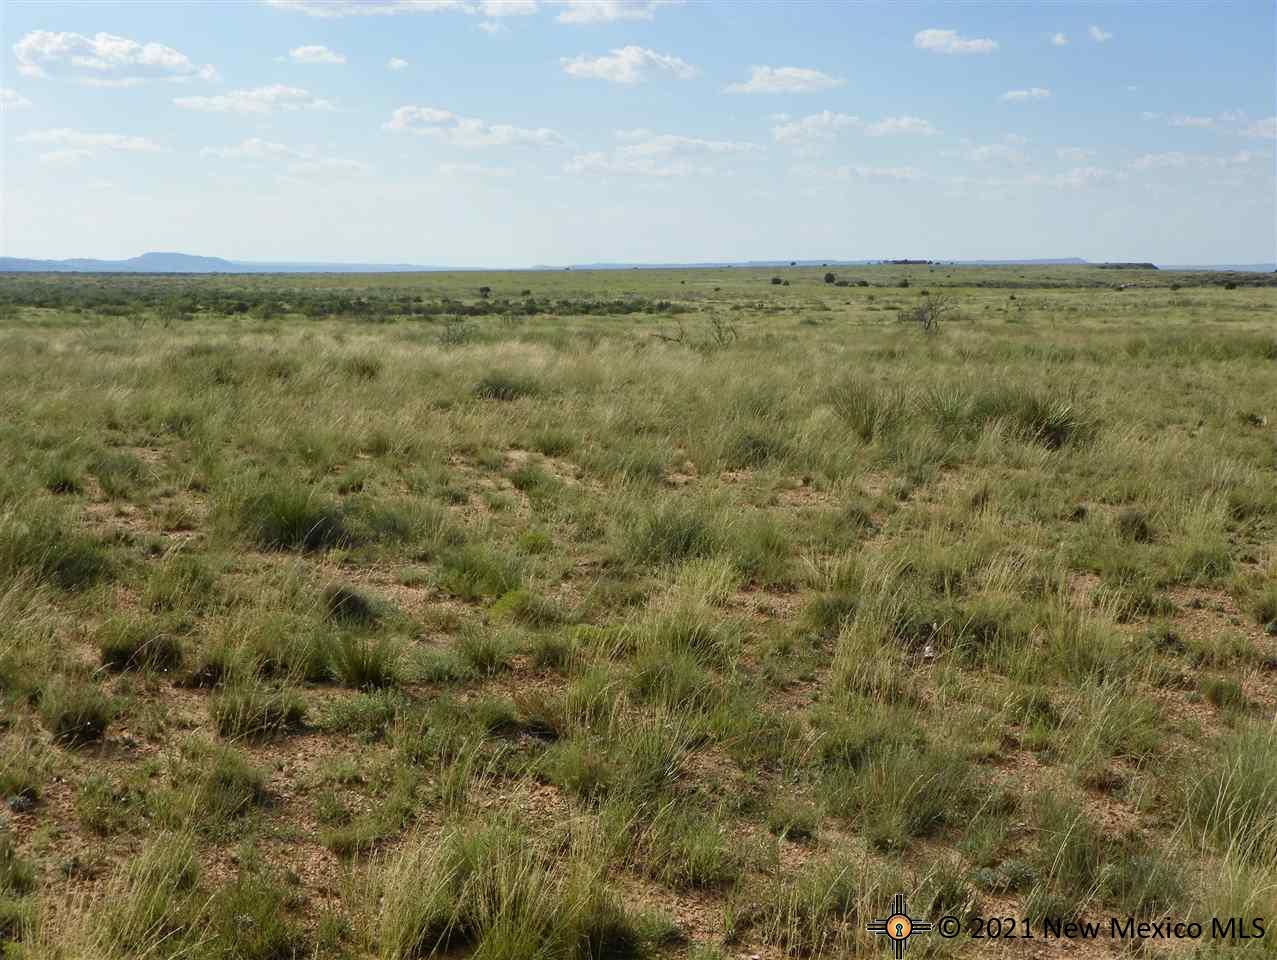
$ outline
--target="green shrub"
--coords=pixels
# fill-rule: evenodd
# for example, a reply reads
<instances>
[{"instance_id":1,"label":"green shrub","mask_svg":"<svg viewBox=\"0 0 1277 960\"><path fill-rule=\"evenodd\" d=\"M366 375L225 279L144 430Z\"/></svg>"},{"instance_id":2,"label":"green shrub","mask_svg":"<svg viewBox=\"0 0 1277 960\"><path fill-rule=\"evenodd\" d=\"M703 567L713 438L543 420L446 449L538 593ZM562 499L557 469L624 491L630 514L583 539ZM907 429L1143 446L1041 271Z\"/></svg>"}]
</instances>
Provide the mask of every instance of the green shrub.
<instances>
[{"instance_id":1,"label":"green shrub","mask_svg":"<svg viewBox=\"0 0 1277 960\"><path fill-rule=\"evenodd\" d=\"M530 375L510 370L492 370L480 377L472 389L472 395L477 399L509 402L520 398L536 396L541 392L541 384Z\"/></svg>"},{"instance_id":2,"label":"green shrub","mask_svg":"<svg viewBox=\"0 0 1277 960\"><path fill-rule=\"evenodd\" d=\"M251 682L243 682L223 689L208 700L210 712L216 731L225 738L262 738L300 729L304 723L305 704L296 694L286 690L277 690Z\"/></svg>"},{"instance_id":3,"label":"green shrub","mask_svg":"<svg viewBox=\"0 0 1277 960\"><path fill-rule=\"evenodd\" d=\"M337 503L327 500L313 491L290 487L282 487L250 496L240 505L238 518L241 527L257 545L265 549L315 551L353 544L353 538L344 512Z\"/></svg>"},{"instance_id":4,"label":"green shrub","mask_svg":"<svg viewBox=\"0 0 1277 960\"><path fill-rule=\"evenodd\" d=\"M114 566L104 544L94 537L78 532L62 514L38 508L0 515L0 577L10 580L20 575L27 575L38 581L48 581L65 590L81 590L109 576Z\"/></svg>"},{"instance_id":5,"label":"green shrub","mask_svg":"<svg viewBox=\"0 0 1277 960\"><path fill-rule=\"evenodd\" d=\"M99 687L91 683L79 681L55 681L44 690L40 700L40 712L46 727L57 741L69 745L79 745L100 740L111 722L113 711L109 700Z\"/></svg>"},{"instance_id":6,"label":"green shrub","mask_svg":"<svg viewBox=\"0 0 1277 960\"><path fill-rule=\"evenodd\" d=\"M99 628L97 637L102 665L113 671L138 670L165 672L180 668L183 654L179 639L171 633L173 625L153 619L135 620L117 617L108 620Z\"/></svg>"}]
</instances>

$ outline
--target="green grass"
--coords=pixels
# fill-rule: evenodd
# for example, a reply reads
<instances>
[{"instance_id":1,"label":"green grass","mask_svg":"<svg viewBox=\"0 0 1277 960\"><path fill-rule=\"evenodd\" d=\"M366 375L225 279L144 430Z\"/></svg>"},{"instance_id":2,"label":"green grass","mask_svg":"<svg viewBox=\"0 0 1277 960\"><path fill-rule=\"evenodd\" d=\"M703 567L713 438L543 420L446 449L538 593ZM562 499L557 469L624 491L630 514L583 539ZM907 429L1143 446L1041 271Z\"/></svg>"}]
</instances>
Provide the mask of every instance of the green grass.
<instances>
[{"instance_id":1,"label":"green grass","mask_svg":"<svg viewBox=\"0 0 1277 960\"><path fill-rule=\"evenodd\" d=\"M0 930L18 956L237 958L513 958L868 956L883 948L863 928L899 890L923 915L1268 916L1277 877L1271 754L1277 519L1271 425L1277 415L1272 278L1135 270L886 264L835 270L840 288L815 268L278 276L0 276L0 385L8 405L0 436L0 795L11 830ZM958 305L934 336L895 318L915 312L926 290ZM925 955L978 956L973 945L919 940Z\"/></svg>"}]
</instances>

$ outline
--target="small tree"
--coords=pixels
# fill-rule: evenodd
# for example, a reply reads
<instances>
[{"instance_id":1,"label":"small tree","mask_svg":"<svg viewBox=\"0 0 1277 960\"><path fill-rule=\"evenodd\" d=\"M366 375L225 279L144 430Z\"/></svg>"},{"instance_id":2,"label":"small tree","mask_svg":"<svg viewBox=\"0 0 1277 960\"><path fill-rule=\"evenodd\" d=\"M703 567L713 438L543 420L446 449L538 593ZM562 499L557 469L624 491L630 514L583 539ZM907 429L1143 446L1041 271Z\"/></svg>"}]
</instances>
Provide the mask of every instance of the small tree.
<instances>
[{"instance_id":1,"label":"small tree","mask_svg":"<svg viewBox=\"0 0 1277 960\"><path fill-rule=\"evenodd\" d=\"M938 333L940 322L951 317L957 311L957 305L953 298L945 294L923 296L918 306L912 309L898 312L899 321L918 323L926 334Z\"/></svg>"},{"instance_id":2,"label":"small tree","mask_svg":"<svg viewBox=\"0 0 1277 960\"><path fill-rule=\"evenodd\" d=\"M481 286L478 291L481 298L487 298L491 292L491 288L488 286Z\"/></svg>"},{"instance_id":3,"label":"small tree","mask_svg":"<svg viewBox=\"0 0 1277 960\"><path fill-rule=\"evenodd\" d=\"M826 272L824 275L824 282L827 284L832 284L836 283L837 278L833 272Z\"/></svg>"}]
</instances>

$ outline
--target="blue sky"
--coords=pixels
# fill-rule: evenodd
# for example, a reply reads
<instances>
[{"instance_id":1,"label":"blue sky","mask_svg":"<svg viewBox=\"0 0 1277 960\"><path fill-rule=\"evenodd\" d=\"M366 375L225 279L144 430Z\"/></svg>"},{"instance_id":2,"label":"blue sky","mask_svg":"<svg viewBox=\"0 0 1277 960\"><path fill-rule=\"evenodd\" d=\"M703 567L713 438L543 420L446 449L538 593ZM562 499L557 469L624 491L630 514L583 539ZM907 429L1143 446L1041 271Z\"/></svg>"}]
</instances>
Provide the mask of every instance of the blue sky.
<instances>
[{"instance_id":1,"label":"blue sky","mask_svg":"<svg viewBox=\"0 0 1277 960\"><path fill-rule=\"evenodd\" d=\"M0 100L4 255L126 257L148 250L176 250L241 259L346 260L503 267L602 260L646 262L732 259L925 257L962 259L1069 256L1181 263L1259 262L1275 259L1274 159L1277 132L1272 0L1224 3L795 3L616 0L274 0L208 3L3 2Z\"/></svg>"}]
</instances>

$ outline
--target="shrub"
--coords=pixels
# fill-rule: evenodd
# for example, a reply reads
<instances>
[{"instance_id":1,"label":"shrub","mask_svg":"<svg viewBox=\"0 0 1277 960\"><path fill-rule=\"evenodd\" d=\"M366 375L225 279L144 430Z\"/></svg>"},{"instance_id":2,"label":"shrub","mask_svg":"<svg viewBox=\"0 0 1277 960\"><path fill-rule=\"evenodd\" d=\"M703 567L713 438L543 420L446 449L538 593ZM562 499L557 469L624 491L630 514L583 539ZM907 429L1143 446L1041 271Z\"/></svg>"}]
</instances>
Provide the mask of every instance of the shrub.
<instances>
[{"instance_id":1,"label":"shrub","mask_svg":"<svg viewBox=\"0 0 1277 960\"><path fill-rule=\"evenodd\" d=\"M45 724L56 741L69 745L79 745L101 740L112 718L112 707L106 695L94 684L77 681L56 682L45 689L40 700L40 711Z\"/></svg>"},{"instance_id":2,"label":"shrub","mask_svg":"<svg viewBox=\"0 0 1277 960\"><path fill-rule=\"evenodd\" d=\"M152 611L159 611L181 609L198 609L204 606L212 596L216 585L215 577L205 561L197 557L178 555L169 558L149 576L143 600Z\"/></svg>"},{"instance_id":3,"label":"shrub","mask_svg":"<svg viewBox=\"0 0 1277 960\"><path fill-rule=\"evenodd\" d=\"M107 577L113 566L104 544L91 536L77 532L61 513L37 509L20 515L16 512L0 515L0 577L11 579L21 574L48 581L65 590L81 590Z\"/></svg>"},{"instance_id":4,"label":"shrub","mask_svg":"<svg viewBox=\"0 0 1277 960\"><path fill-rule=\"evenodd\" d=\"M105 622L98 632L98 642L102 664L113 671L138 670L165 672L178 668L182 660L182 649L178 640L169 630L170 625L156 620L134 620L114 618Z\"/></svg>"},{"instance_id":5,"label":"shrub","mask_svg":"<svg viewBox=\"0 0 1277 960\"><path fill-rule=\"evenodd\" d=\"M1188 811L1194 822L1224 850L1235 851L1256 862L1271 862L1277 855L1277 744L1263 727L1252 727L1227 736L1212 753L1208 766L1199 778L1189 783L1186 789Z\"/></svg>"},{"instance_id":6,"label":"shrub","mask_svg":"<svg viewBox=\"0 0 1277 960\"><path fill-rule=\"evenodd\" d=\"M241 754L227 746L212 746L206 755L198 758L199 772L195 795L197 815L220 820L242 815L252 807L264 804L267 799L265 776L247 762Z\"/></svg>"},{"instance_id":7,"label":"shrub","mask_svg":"<svg viewBox=\"0 0 1277 960\"><path fill-rule=\"evenodd\" d=\"M493 370L482 376L476 383L472 390L472 394L476 399L508 402L524 397L534 396L542 391L539 382L528 375L509 370Z\"/></svg>"},{"instance_id":8,"label":"shrub","mask_svg":"<svg viewBox=\"0 0 1277 960\"><path fill-rule=\"evenodd\" d=\"M724 538L714 513L704 504L668 499L657 503L655 507L640 510L624 519L622 551L623 559L636 563L659 564L672 563L692 558L710 556L719 550Z\"/></svg>"},{"instance_id":9,"label":"shrub","mask_svg":"<svg viewBox=\"0 0 1277 960\"><path fill-rule=\"evenodd\" d=\"M467 545L445 552L440 558L439 587L464 600L477 600L487 596L500 596L519 587L522 579L522 563L518 557L498 552L488 545Z\"/></svg>"},{"instance_id":10,"label":"shrub","mask_svg":"<svg viewBox=\"0 0 1277 960\"><path fill-rule=\"evenodd\" d=\"M239 524L260 547L267 549L313 551L350 545L353 539L340 506L311 491L290 487L281 487L248 497L239 508Z\"/></svg>"},{"instance_id":11,"label":"shrub","mask_svg":"<svg viewBox=\"0 0 1277 960\"><path fill-rule=\"evenodd\" d=\"M372 600L356 589L345 585L334 584L325 588L321 598L326 615L331 619L348 625L371 626L379 620L379 614Z\"/></svg>"},{"instance_id":12,"label":"shrub","mask_svg":"<svg viewBox=\"0 0 1277 960\"><path fill-rule=\"evenodd\" d=\"M285 690L274 690L253 682L245 682L226 688L213 696L209 702L210 713L215 727L220 735L227 738L262 738L302 728L305 716L305 704L296 694Z\"/></svg>"},{"instance_id":13,"label":"shrub","mask_svg":"<svg viewBox=\"0 0 1277 960\"><path fill-rule=\"evenodd\" d=\"M399 649L391 639L371 639L347 636L337 641L332 652L331 664L335 676L346 686L363 689L372 689L393 686L399 681Z\"/></svg>"}]
</instances>

